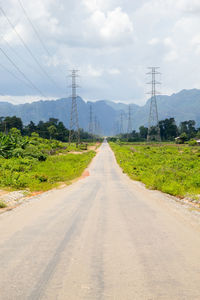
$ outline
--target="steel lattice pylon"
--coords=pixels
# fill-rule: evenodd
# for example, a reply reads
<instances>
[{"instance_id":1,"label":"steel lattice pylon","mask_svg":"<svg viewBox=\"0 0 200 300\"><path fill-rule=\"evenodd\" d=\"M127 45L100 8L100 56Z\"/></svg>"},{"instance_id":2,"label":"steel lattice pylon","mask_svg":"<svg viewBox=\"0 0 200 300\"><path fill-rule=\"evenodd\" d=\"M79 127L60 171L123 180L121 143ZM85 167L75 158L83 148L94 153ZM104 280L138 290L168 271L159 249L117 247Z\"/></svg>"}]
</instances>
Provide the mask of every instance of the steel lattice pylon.
<instances>
[{"instance_id":1,"label":"steel lattice pylon","mask_svg":"<svg viewBox=\"0 0 200 300\"><path fill-rule=\"evenodd\" d=\"M93 118L92 104L90 104L89 117L89 132L92 136L94 133Z\"/></svg>"},{"instance_id":2,"label":"steel lattice pylon","mask_svg":"<svg viewBox=\"0 0 200 300\"><path fill-rule=\"evenodd\" d=\"M156 85L161 83L157 81L156 80L156 75L161 74L156 70L160 68L158 67L151 67L148 69L152 70L146 74L151 75L152 79L150 83L149 81L148 84L151 84L152 88L151 92L148 94L151 94L150 110L149 117L148 130L147 141L153 140L160 141L161 141L159 124L158 119L157 98L156 100L156 97L157 93L156 89Z\"/></svg>"},{"instance_id":3,"label":"steel lattice pylon","mask_svg":"<svg viewBox=\"0 0 200 300\"><path fill-rule=\"evenodd\" d=\"M76 90L78 86L76 83L77 74L79 70L72 69L74 70L71 71L72 85L71 84L72 92L72 96L71 98L72 100L70 121L69 138L69 142L70 144L73 140L80 144L80 131L78 117L77 101L77 97Z\"/></svg>"},{"instance_id":4,"label":"steel lattice pylon","mask_svg":"<svg viewBox=\"0 0 200 300\"><path fill-rule=\"evenodd\" d=\"M120 131L119 129L120 132L118 133L123 134L124 132L124 125L123 127L124 123L123 116L123 111L120 111Z\"/></svg>"},{"instance_id":5,"label":"steel lattice pylon","mask_svg":"<svg viewBox=\"0 0 200 300\"><path fill-rule=\"evenodd\" d=\"M132 131L132 116L131 105L129 105L128 108L128 126L127 133L129 133L129 135Z\"/></svg>"}]
</instances>

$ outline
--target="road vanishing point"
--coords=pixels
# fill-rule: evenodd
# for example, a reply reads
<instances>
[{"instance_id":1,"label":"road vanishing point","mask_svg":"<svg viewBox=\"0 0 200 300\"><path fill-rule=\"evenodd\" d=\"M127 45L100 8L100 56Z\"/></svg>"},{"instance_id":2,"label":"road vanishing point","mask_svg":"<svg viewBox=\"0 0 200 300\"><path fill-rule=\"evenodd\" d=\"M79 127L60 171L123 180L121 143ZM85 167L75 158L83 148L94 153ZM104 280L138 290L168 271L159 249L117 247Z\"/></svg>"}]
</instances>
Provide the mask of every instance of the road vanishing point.
<instances>
[{"instance_id":1,"label":"road vanishing point","mask_svg":"<svg viewBox=\"0 0 200 300\"><path fill-rule=\"evenodd\" d=\"M125 175L117 164L109 145L105 141L100 148L98 153L88 168L89 176L74 183L70 186L61 189L50 191L27 201L13 210L0 215L0 300L34 300L38 299L67 300L91 299L96 300L110 299L115 300L141 300L170 299L191 300L200 299L200 232L199 219L179 203L175 201L168 196L156 191L148 191L142 184L132 181Z\"/></svg>"}]
</instances>

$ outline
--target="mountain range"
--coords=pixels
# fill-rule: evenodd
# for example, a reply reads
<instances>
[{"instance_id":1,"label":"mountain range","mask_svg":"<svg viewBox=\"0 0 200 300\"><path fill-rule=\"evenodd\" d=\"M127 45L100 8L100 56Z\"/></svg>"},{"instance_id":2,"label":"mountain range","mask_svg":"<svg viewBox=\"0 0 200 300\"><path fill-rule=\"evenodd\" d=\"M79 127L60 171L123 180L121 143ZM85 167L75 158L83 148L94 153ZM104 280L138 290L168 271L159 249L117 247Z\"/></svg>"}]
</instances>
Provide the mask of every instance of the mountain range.
<instances>
[{"instance_id":1,"label":"mountain range","mask_svg":"<svg viewBox=\"0 0 200 300\"><path fill-rule=\"evenodd\" d=\"M0 116L4 117L7 116L16 116L21 118L24 124L27 124L31 121L37 123L41 120L46 121L50 118L56 118L63 122L67 128L69 128L71 105L71 98L66 98L64 99L39 101L30 103L15 105L8 102L0 102ZM100 100L95 102L85 101L81 98L77 96L77 102L80 127L88 131L90 105L92 105L93 117L95 116L100 125L102 134L105 135L112 135L117 133L119 127L121 111L123 116L123 122L124 132L127 132L128 120L128 104L104 100ZM160 120L171 117L174 117L178 125L181 121L190 120L195 120L198 128L200 125L200 89L192 89L190 90L183 90L170 96L165 95L161 95L157 97L158 112ZM131 104L132 120L132 127L136 130L142 125L147 126L150 107L150 98L143 107L135 104Z\"/></svg>"}]
</instances>

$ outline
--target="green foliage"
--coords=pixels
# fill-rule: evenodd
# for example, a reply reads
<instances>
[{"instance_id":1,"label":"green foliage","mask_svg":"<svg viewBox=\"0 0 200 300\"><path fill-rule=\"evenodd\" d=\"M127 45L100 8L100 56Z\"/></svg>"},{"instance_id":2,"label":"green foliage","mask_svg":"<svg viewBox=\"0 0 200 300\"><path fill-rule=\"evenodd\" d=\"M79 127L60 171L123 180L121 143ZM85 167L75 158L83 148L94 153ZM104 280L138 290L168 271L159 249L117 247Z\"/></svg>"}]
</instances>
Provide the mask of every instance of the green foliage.
<instances>
[{"instance_id":1,"label":"green foliage","mask_svg":"<svg viewBox=\"0 0 200 300\"><path fill-rule=\"evenodd\" d=\"M181 132L180 139L181 143L186 143L184 142L188 140L188 135L184 132L182 134Z\"/></svg>"},{"instance_id":2,"label":"green foliage","mask_svg":"<svg viewBox=\"0 0 200 300\"><path fill-rule=\"evenodd\" d=\"M94 156L95 152L91 151L83 154L70 154L69 151L82 151L80 146L77 148L75 144L68 145L57 140L50 140L41 138L38 134L33 132L30 137L26 137L22 136L20 130L13 127L7 135L0 133L0 187L10 187L16 189L28 188L31 190L47 190L61 181L69 181L80 175Z\"/></svg>"},{"instance_id":3,"label":"green foliage","mask_svg":"<svg viewBox=\"0 0 200 300\"><path fill-rule=\"evenodd\" d=\"M189 146L197 146L197 141L193 139L191 139L188 143Z\"/></svg>"},{"instance_id":4,"label":"green foliage","mask_svg":"<svg viewBox=\"0 0 200 300\"><path fill-rule=\"evenodd\" d=\"M178 128L175 122L175 119L173 118L166 119L159 122L159 123L161 138L163 140L174 140L175 136L176 138L178 134Z\"/></svg>"},{"instance_id":5,"label":"green foliage","mask_svg":"<svg viewBox=\"0 0 200 300\"><path fill-rule=\"evenodd\" d=\"M2 132L7 135L12 129L12 135L14 135L19 132L24 136L32 136L32 134L36 135L37 133L38 137L40 137L46 139L55 139L64 142L68 142L69 134L69 130L64 126L63 122L62 122L55 118L51 118L46 122L41 121L37 124L31 121L28 125L24 126L21 119L14 116L12 117L0 117L0 132ZM80 140L86 142L99 140L99 136L92 135L86 132L82 129L81 128L79 132L80 134ZM75 142L75 140L72 141ZM14 127L14 132L13 130Z\"/></svg>"},{"instance_id":6,"label":"green foliage","mask_svg":"<svg viewBox=\"0 0 200 300\"><path fill-rule=\"evenodd\" d=\"M0 158L0 186L5 188L6 187L10 187L16 189L22 189L28 188L32 191L36 191L47 190L55 186L60 182L68 182L81 175L83 171L87 166L91 160L95 155L95 151L92 151L81 154L76 154L58 155L48 156L45 161L40 161L36 158L28 156L23 158L15 158L13 157L8 159Z\"/></svg>"},{"instance_id":7,"label":"green foliage","mask_svg":"<svg viewBox=\"0 0 200 300\"><path fill-rule=\"evenodd\" d=\"M109 143L114 151L117 160L124 172L128 174L132 179L144 182L148 188L160 190L166 193L177 196L182 196L200 194L200 176L199 172L200 166L200 149L198 147L190 147L182 145L181 146L160 144L151 146L141 145L140 146L136 145L125 145L120 146L114 143Z\"/></svg>"},{"instance_id":8,"label":"green foliage","mask_svg":"<svg viewBox=\"0 0 200 300\"><path fill-rule=\"evenodd\" d=\"M5 208L7 206L5 202L4 204L4 202L0 200L0 208Z\"/></svg>"},{"instance_id":9,"label":"green foliage","mask_svg":"<svg viewBox=\"0 0 200 300\"><path fill-rule=\"evenodd\" d=\"M26 137L22 136L19 130L13 127L7 135L0 133L0 157L6 158L6 159L14 157L30 157L38 159L40 161L46 160L48 155L58 152L67 147L66 144L56 140L51 140L40 138L37 133L32 133L31 137Z\"/></svg>"}]
</instances>

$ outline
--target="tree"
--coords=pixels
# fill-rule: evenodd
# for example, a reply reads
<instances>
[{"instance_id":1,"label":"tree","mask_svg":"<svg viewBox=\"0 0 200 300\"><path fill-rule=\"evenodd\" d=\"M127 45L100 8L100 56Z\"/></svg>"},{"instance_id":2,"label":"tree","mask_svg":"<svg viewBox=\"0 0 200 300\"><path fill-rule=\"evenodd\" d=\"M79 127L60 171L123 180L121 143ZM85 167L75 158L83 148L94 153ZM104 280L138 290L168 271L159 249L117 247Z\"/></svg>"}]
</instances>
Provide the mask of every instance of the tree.
<instances>
[{"instance_id":1,"label":"tree","mask_svg":"<svg viewBox=\"0 0 200 300\"><path fill-rule=\"evenodd\" d=\"M180 138L179 136L181 143L185 144L184 143L188 140L188 137L186 133L184 131L182 134L181 132Z\"/></svg>"},{"instance_id":2,"label":"tree","mask_svg":"<svg viewBox=\"0 0 200 300\"><path fill-rule=\"evenodd\" d=\"M185 121L180 123L179 130L180 128L180 133L185 133L187 134L189 139L195 137L195 136L197 132L196 127L195 129L195 124L196 124L194 120L188 120L190 121Z\"/></svg>"},{"instance_id":3,"label":"tree","mask_svg":"<svg viewBox=\"0 0 200 300\"><path fill-rule=\"evenodd\" d=\"M144 126L140 126L139 129L139 134L141 138L146 139L147 139L148 132L148 128Z\"/></svg>"},{"instance_id":4,"label":"tree","mask_svg":"<svg viewBox=\"0 0 200 300\"><path fill-rule=\"evenodd\" d=\"M174 138L178 136L178 128L175 122L174 118L167 118L164 120L159 121L159 123L161 138L163 140L174 140Z\"/></svg>"},{"instance_id":5,"label":"tree","mask_svg":"<svg viewBox=\"0 0 200 300\"><path fill-rule=\"evenodd\" d=\"M47 128L50 136L50 139L55 138L57 134L57 130L56 126L52 125Z\"/></svg>"},{"instance_id":6,"label":"tree","mask_svg":"<svg viewBox=\"0 0 200 300\"><path fill-rule=\"evenodd\" d=\"M21 118L15 117L17 116L9 117L10 116L3 118L3 130L1 130L7 133L8 133L11 128L16 128L20 130L22 133L23 128L23 124Z\"/></svg>"},{"instance_id":7,"label":"tree","mask_svg":"<svg viewBox=\"0 0 200 300\"><path fill-rule=\"evenodd\" d=\"M32 133L36 131L37 127L33 121L29 121L31 122L26 126L25 126L23 131L25 135L26 135L30 136Z\"/></svg>"}]
</instances>

